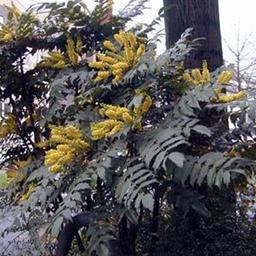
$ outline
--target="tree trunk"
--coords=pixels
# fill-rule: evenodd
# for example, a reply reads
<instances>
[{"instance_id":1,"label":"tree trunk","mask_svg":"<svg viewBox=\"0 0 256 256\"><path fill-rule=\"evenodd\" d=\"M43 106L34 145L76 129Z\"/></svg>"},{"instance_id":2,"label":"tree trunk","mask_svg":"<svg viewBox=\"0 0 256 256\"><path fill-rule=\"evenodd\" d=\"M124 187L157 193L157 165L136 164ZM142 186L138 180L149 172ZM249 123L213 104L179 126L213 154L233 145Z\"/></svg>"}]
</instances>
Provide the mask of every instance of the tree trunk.
<instances>
[{"instance_id":1,"label":"tree trunk","mask_svg":"<svg viewBox=\"0 0 256 256\"><path fill-rule=\"evenodd\" d=\"M214 70L223 65L223 61L220 26L218 0L163 0L165 9L166 44L167 48L169 47L177 41L186 28L191 27L195 30L193 30L192 38L204 37L200 47L189 56L186 61L186 67L191 68L200 67L203 60L207 60L210 70Z\"/></svg>"}]
</instances>

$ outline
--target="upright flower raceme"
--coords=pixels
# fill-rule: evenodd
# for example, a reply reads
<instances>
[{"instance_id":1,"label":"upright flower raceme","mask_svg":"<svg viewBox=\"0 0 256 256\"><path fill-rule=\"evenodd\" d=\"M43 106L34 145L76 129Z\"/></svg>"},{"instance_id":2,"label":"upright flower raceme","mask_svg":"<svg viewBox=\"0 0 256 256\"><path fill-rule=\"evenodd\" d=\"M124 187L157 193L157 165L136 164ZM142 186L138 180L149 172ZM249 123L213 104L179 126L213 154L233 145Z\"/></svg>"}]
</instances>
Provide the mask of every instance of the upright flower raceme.
<instances>
[{"instance_id":1,"label":"upright flower raceme","mask_svg":"<svg viewBox=\"0 0 256 256\"><path fill-rule=\"evenodd\" d=\"M68 34L67 36L66 51L67 52L63 53L57 50L52 51L48 52L48 56L43 57L43 60L37 65L40 67L52 67L58 69L62 69L71 66L78 66L82 57L82 51L83 43L81 37L82 36L78 36L76 40L72 39L71 35Z\"/></svg>"},{"instance_id":2,"label":"upright flower raceme","mask_svg":"<svg viewBox=\"0 0 256 256\"><path fill-rule=\"evenodd\" d=\"M227 103L238 100L246 96L246 92L242 91L228 95L227 94L222 92L223 91L221 87L218 85L225 85L229 84L234 75L233 71L229 70L226 70L221 72L217 79L216 84L218 86L215 90L215 97L212 97L211 100L212 103ZM207 62L205 61L204 60L202 67L202 71L199 70L201 69L193 69L191 72L191 76L189 72L185 72L183 75L183 80L189 84L190 85L198 86L200 85L204 85L208 84L212 82L211 79L210 73L207 66Z\"/></svg>"},{"instance_id":3,"label":"upright flower raceme","mask_svg":"<svg viewBox=\"0 0 256 256\"><path fill-rule=\"evenodd\" d=\"M109 118L100 122L91 124L92 140L98 140L110 137L122 130L127 126L130 126L136 129L141 127L141 119L142 115L148 111L152 104L152 100L150 96L146 96L144 100L140 106L131 110L125 107L116 106L110 105L105 105L101 108L99 112L103 117Z\"/></svg>"},{"instance_id":4,"label":"upright flower raceme","mask_svg":"<svg viewBox=\"0 0 256 256\"><path fill-rule=\"evenodd\" d=\"M105 41L103 44L107 50L103 53L97 54L98 61L89 63L89 67L99 70L97 76L95 80L98 82L102 81L110 77L113 77L113 83L121 81L126 72L133 68L137 64L141 57L145 52L145 44L137 37L133 33L129 32L120 31L119 33L114 35L115 42L113 43L110 41Z\"/></svg>"},{"instance_id":5,"label":"upright flower raceme","mask_svg":"<svg viewBox=\"0 0 256 256\"><path fill-rule=\"evenodd\" d=\"M191 76L189 72L185 72L183 75L183 79L189 84L194 85L202 85L209 84L210 82L210 73L208 68L207 63L208 62L204 61L202 67L202 71L199 71L201 70L197 68L192 70L191 74Z\"/></svg>"},{"instance_id":6,"label":"upright flower raceme","mask_svg":"<svg viewBox=\"0 0 256 256\"><path fill-rule=\"evenodd\" d=\"M85 152L85 153L89 151L90 147L89 143L84 139L82 134L80 130L73 126L70 125L66 126L56 126L52 127L51 136L47 144L53 148L47 151L46 150L45 164L48 168L49 172L56 173L63 171L67 165L71 163L75 159L77 154L80 153Z\"/></svg>"}]
</instances>

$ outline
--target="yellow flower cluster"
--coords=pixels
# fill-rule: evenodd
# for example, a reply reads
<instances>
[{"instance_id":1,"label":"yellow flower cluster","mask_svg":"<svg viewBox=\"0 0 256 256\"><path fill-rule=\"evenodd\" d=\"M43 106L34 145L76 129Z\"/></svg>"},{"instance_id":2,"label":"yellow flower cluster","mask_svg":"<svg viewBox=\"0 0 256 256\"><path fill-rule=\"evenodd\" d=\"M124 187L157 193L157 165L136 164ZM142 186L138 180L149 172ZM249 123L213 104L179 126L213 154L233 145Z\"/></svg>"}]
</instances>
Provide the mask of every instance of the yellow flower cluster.
<instances>
[{"instance_id":1,"label":"yellow flower cluster","mask_svg":"<svg viewBox=\"0 0 256 256\"><path fill-rule=\"evenodd\" d=\"M95 140L99 140L105 138L110 137L122 130L125 128L124 122L116 120L110 119L97 123L95 123L91 124L92 135L92 139Z\"/></svg>"},{"instance_id":2,"label":"yellow flower cluster","mask_svg":"<svg viewBox=\"0 0 256 256\"><path fill-rule=\"evenodd\" d=\"M208 69L206 61L204 61L203 64L202 68L202 72L198 69L193 69L192 72L192 76L188 73L187 72L183 74L183 80L192 85L203 85L207 84L211 82L210 77L210 73ZM229 95L222 93L222 88L218 86L215 90L215 92L216 96L211 98L211 103L227 103L238 100L246 96L246 94L243 90L237 93ZM216 83L218 85L224 85L229 83L232 78L234 74L234 72L230 70L225 70L227 71L222 71L218 77Z\"/></svg>"},{"instance_id":3,"label":"yellow flower cluster","mask_svg":"<svg viewBox=\"0 0 256 256\"><path fill-rule=\"evenodd\" d=\"M42 61L38 64L38 68L39 67L45 68L50 67L61 69L71 66L70 65L74 66L78 66L81 59L81 53L83 45L82 41L81 36L77 36L77 41L75 42L70 35L67 35L66 54L56 50L54 51L48 52L48 56L44 57Z\"/></svg>"},{"instance_id":4,"label":"yellow flower cluster","mask_svg":"<svg viewBox=\"0 0 256 256\"><path fill-rule=\"evenodd\" d=\"M136 117L141 117L145 112L146 114L152 105L152 100L150 96L146 96L142 104L138 107L133 110Z\"/></svg>"},{"instance_id":5,"label":"yellow flower cluster","mask_svg":"<svg viewBox=\"0 0 256 256\"><path fill-rule=\"evenodd\" d=\"M48 142L49 145L56 148L46 151L45 161L45 165L49 167L49 172L56 173L60 172L64 169L66 165L73 161L75 158L77 153L82 152L87 152L90 148L89 143L84 140L81 131L77 128L73 126L69 125L70 126L58 126L52 127L51 136Z\"/></svg>"},{"instance_id":6,"label":"yellow flower cluster","mask_svg":"<svg viewBox=\"0 0 256 256\"><path fill-rule=\"evenodd\" d=\"M142 115L148 111L152 104L152 100L150 96L146 96L142 104L138 107L133 109L132 111L127 108L118 106L109 105L105 105L99 112L103 117L108 117L109 119L103 121L98 123L91 124L92 138L94 140L98 140L110 137L124 129L126 125L132 125L135 129L141 127L141 119Z\"/></svg>"},{"instance_id":7,"label":"yellow flower cluster","mask_svg":"<svg viewBox=\"0 0 256 256\"><path fill-rule=\"evenodd\" d=\"M0 128L0 138L4 138L5 137L9 134L15 133L17 131L17 127L16 118L13 114L8 114L1 123Z\"/></svg>"},{"instance_id":8,"label":"yellow flower cluster","mask_svg":"<svg viewBox=\"0 0 256 256\"><path fill-rule=\"evenodd\" d=\"M133 122L133 118L131 114L130 115L130 111L128 108L116 106L110 105L105 105L104 108L100 109L100 114L109 118L110 119L116 120L123 121L127 124L132 124Z\"/></svg>"},{"instance_id":9,"label":"yellow flower cluster","mask_svg":"<svg viewBox=\"0 0 256 256\"><path fill-rule=\"evenodd\" d=\"M211 103L229 103L234 101L239 100L243 98L247 95L245 91L240 91L237 93L232 94L228 95L224 93L222 93L222 89L218 87L218 88L215 89L215 92L216 96L212 98L211 99ZM217 84L224 85L229 83L232 78L234 74L234 72L230 70L226 70L228 71L222 71L217 80Z\"/></svg>"},{"instance_id":10,"label":"yellow flower cluster","mask_svg":"<svg viewBox=\"0 0 256 256\"><path fill-rule=\"evenodd\" d=\"M119 33L114 35L115 43L114 45L111 41L105 41L104 44L107 50L104 54L97 54L98 61L89 63L89 67L99 70L97 76L95 80L98 82L102 81L112 76L114 77L113 82L117 82L121 80L127 71L133 68L139 60L141 56L145 53L145 44L141 42L133 33L129 32L120 31Z\"/></svg>"},{"instance_id":11,"label":"yellow flower cluster","mask_svg":"<svg viewBox=\"0 0 256 256\"><path fill-rule=\"evenodd\" d=\"M183 75L183 80L187 82L188 84L195 85L202 85L209 84L210 82L210 73L208 68L207 63L208 62L204 61L202 67L202 71L201 73L200 69L193 69L191 73L192 75L192 76L187 72L186 71Z\"/></svg>"},{"instance_id":12,"label":"yellow flower cluster","mask_svg":"<svg viewBox=\"0 0 256 256\"><path fill-rule=\"evenodd\" d=\"M192 85L205 85L210 83L211 81L210 71L209 71L206 60L205 62L204 60L202 67L202 71L199 70L201 69L196 68L191 71L191 75L187 72L186 71L183 75L183 80L189 84ZM217 80L217 84L222 84L220 85L227 84L228 84L232 78L234 74L232 70L225 70L227 71L222 71L220 75L218 76Z\"/></svg>"},{"instance_id":13,"label":"yellow flower cluster","mask_svg":"<svg viewBox=\"0 0 256 256\"><path fill-rule=\"evenodd\" d=\"M234 72L231 70L225 70L227 71L222 71L220 75L219 75L217 80L217 84L228 84L233 77L234 76Z\"/></svg>"},{"instance_id":14,"label":"yellow flower cluster","mask_svg":"<svg viewBox=\"0 0 256 256\"><path fill-rule=\"evenodd\" d=\"M5 6L8 10L8 19L6 23L7 24L2 25L0 31L0 42L8 43L16 39L18 40L23 39L31 35L34 29L36 21L34 16L32 12L30 11L26 13L21 13L17 7L12 3L11 7Z\"/></svg>"},{"instance_id":15,"label":"yellow flower cluster","mask_svg":"<svg viewBox=\"0 0 256 256\"><path fill-rule=\"evenodd\" d=\"M58 69L62 69L69 66L68 65L66 62L66 59L64 55L59 51L55 51L57 50L49 52L48 51L48 56L43 57L43 60L36 66L44 68L50 67Z\"/></svg>"},{"instance_id":16,"label":"yellow flower cluster","mask_svg":"<svg viewBox=\"0 0 256 256\"><path fill-rule=\"evenodd\" d=\"M217 96L211 99L211 102L214 103L229 103L234 101L239 100L242 98L246 97L247 94L243 91L240 91L240 92L229 95L221 94L217 94Z\"/></svg>"}]
</instances>

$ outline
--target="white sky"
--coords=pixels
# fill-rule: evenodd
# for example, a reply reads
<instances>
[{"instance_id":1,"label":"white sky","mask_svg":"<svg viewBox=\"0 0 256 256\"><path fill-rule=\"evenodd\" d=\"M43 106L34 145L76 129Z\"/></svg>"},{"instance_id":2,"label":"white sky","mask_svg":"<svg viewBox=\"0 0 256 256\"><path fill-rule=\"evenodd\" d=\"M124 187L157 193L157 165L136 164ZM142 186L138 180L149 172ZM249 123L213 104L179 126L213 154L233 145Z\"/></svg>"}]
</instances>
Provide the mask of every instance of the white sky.
<instances>
[{"instance_id":1,"label":"white sky","mask_svg":"<svg viewBox=\"0 0 256 256\"><path fill-rule=\"evenodd\" d=\"M238 30L240 33L240 40L242 41L248 38L250 42L252 42L256 48L256 19L255 15L256 7L256 0L219 0L221 29L223 41L224 59L231 59L231 56L228 51L226 46L226 42L233 48L237 47L236 46ZM160 8L162 7L162 0L150 0L148 6L152 9L146 10L144 15L137 19L138 22L150 23L154 17L156 17ZM114 0L115 10L121 9L129 0ZM23 3L29 5L30 3L41 2L40 0L19 0ZM254 55L254 48L247 49L249 50L251 56L256 58L256 50ZM93 6L93 0L83 0L88 4L89 8ZM163 43L160 49L164 49L164 38ZM52 1L54 0L47 0ZM162 26L163 29L163 23Z\"/></svg>"}]
</instances>

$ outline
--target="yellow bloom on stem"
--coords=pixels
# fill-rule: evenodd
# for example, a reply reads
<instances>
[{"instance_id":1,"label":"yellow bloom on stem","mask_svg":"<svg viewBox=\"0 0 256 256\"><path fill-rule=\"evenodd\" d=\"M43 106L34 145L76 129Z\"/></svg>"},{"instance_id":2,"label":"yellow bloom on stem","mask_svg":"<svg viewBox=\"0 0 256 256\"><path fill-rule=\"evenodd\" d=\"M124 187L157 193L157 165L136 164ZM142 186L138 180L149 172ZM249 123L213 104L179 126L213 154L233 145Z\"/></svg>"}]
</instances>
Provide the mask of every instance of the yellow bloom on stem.
<instances>
[{"instance_id":1,"label":"yellow bloom on stem","mask_svg":"<svg viewBox=\"0 0 256 256\"><path fill-rule=\"evenodd\" d=\"M107 40L108 41L104 41L103 44L107 49L113 52L117 52L117 50L113 43L112 42Z\"/></svg>"},{"instance_id":2,"label":"yellow bloom on stem","mask_svg":"<svg viewBox=\"0 0 256 256\"><path fill-rule=\"evenodd\" d=\"M208 68L207 63L206 61L203 61L202 67L202 71L199 71L201 70L197 68L192 70L190 76L189 72L185 72L182 76L183 80L189 84L192 85L205 85L210 83L211 81L210 72Z\"/></svg>"},{"instance_id":3,"label":"yellow bloom on stem","mask_svg":"<svg viewBox=\"0 0 256 256\"><path fill-rule=\"evenodd\" d=\"M112 69L116 70L120 70L127 69L129 67L128 63L124 62L119 62L117 63L113 65L112 64Z\"/></svg>"},{"instance_id":4,"label":"yellow bloom on stem","mask_svg":"<svg viewBox=\"0 0 256 256\"><path fill-rule=\"evenodd\" d=\"M90 148L89 143L83 139L83 135L79 129L71 125L66 126L52 126L51 136L49 140L48 139L48 144L55 147L55 148L46 151L45 160L45 164L48 168L49 172L56 173L65 170L65 167L69 165L73 161L75 160L77 154L81 152L88 152Z\"/></svg>"},{"instance_id":5,"label":"yellow bloom on stem","mask_svg":"<svg viewBox=\"0 0 256 256\"><path fill-rule=\"evenodd\" d=\"M104 80L108 78L111 74L109 71L99 71L97 76L95 80L96 81L98 81L99 82Z\"/></svg>"},{"instance_id":6,"label":"yellow bloom on stem","mask_svg":"<svg viewBox=\"0 0 256 256\"><path fill-rule=\"evenodd\" d=\"M97 123L95 123L91 124L92 138L93 140L97 140L105 138L110 137L124 128L124 123L121 121L114 120L110 119Z\"/></svg>"},{"instance_id":7,"label":"yellow bloom on stem","mask_svg":"<svg viewBox=\"0 0 256 256\"><path fill-rule=\"evenodd\" d=\"M192 85L193 83L194 85L194 80L193 79L189 73L184 73L183 76L183 80L188 83Z\"/></svg>"},{"instance_id":8,"label":"yellow bloom on stem","mask_svg":"<svg viewBox=\"0 0 256 256\"><path fill-rule=\"evenodd\" d=\"M114 35L115 42L107 41L103 43L107 50L105 53L97 54L97 59L100 61L93 62L88 65L92 68L98 69L98 75L94 81L100 82L112 76L113 76L112 82L116 83L117 82L122 80L124 75L137 64L141 57L145 52L145 44L140 42L142 41L132 33L128 32L120 31L118 34ZM108 73L100 73L102 72L110 72Z\"/></svg>"},{"instance_id":9,"label":"yellow bloom on stem","mask_svg":"<svg viewBox=\"0 0 256 256\"><path fill-rule=\"evenodd\" d=\"M102 61L96 61L98 62L93 62L89 63L89 67L96 69L105 69L103 68L107 67L106 63L105 63Z\"/></svg>"},{"instance_id":10,"label":"yellow bloom on stem","mask_svg":"<svg viewBox=\"0 0 256 256\"><path fill-rule=\"evenodd\" d=\"M228 84L233 77L234 76L234 72L229 70L225 71L224 71L218 76L217 83L220 84Z\"/></svg>"},{"instance_id":11,"label":"yellow bloom on stem","mask_svg":"<svg viewBox=\"0 0 256 256\"><path fill-rule=\"evenodd\" d=\"M57 50L50 51L48 52L48 56L44 56L42 60L37 66L40 67L45 68L52 67L58 69L62 69L71 66L78 66L82 57L80 56L82 52L83 43L80 35L79 34L76 41L72 38L70 34L67 35L66 48L66 52L61 52Z\"/></svg>"},{"instance_id":12,"label":"yellow bloom on stem","mask_svg":"<svg viewBox=\"0 0 256 256\"><path fill-rule=\"evenodd\" d=\"M137 51L137 57L140 58L145 52L145 45L144 44L140 44L140 45Z\"/></svg>"},{"instance_id":13,"label":"yellow bloom on stem","mask_svg":"<svg viewBox=\"0 0 256 256\"><path fill-rule=\"evenodd\" d=\"M48 168L49 172L52 173L58 173L62 171L63 167L59 164L54 164Z\"/></svg>"},{"instance_id":14,"label":"yellow bloom on stem","mask_svg":"<svg viewBox=\"0 0 256 256\"><path fill-rule=\"evenodd\" d=\"M119 61L111 57L104 54L98 54L97 56L99 60L100 60L105 63L110 64L115 64Z\"/></svg>"},{"instance_id":15,"label":"yellow bloom on stem","mask_svg":"<svg viewBox=\"0 0 256 256\"><path fill-rule=\"evenodd\" d=\"M141 108L142 110L142 114L148 112L148 111L152 105L152 100L150 96L146 96L146 97L143 103L142 104Z\"/></svg>"},{"instance_id":16,"label":"yellow bloom on stem","mask_svg":"<svg viewBox=\"0 0 256 256\"><path fill-rule=\"evenodd\" d=\"M213 103L229 103L234 101L239 100L242 98L246 97L247 94L243 91L241 91L239 92L234 94L228 95L217 95L217 97L212 98L211 101Z\"/></svg>"},{"instance_id":17,"label":"yellow bloom on stem","mask_svg":"<svg viewBox=\"0 0 256 256\"><path fill-rule=\"evenodd\" d=\"M205 61L203 61L202 70L202 79L204 84L206 84L210 83L210 72L208 68L207 62Z\"/></svg>"},{"instance_id":18,"label":"yellow bloom on stem","mask_svg":"<svg viewBox=\"0 0 256 256\"><path fill-rule=\"evenodd\" d=\"M128 113L123 113L122 115L122 119L123 119L125 123L130 125L133 124L133 117Z\"/></svg>"},{"instance_id":19,"label":"yellow bloom on stem","mask_svg":"<svg viewBox=\"0 0 256 256\"><path fill-rule=\"evenodd\" d=\"M192 75L194 79L197 84L200 84L202 80L202 76L200 70L198 69L193 69L192 71Z\"/></svg>"},{"instance_id":20,"label":"yellow bloom on stem","mask_svg":"<svg viewBox=\"0 0 256 256\"><path fill-rule=\"evenodd\" d=\"M142 115L148 111L152 104L152 100L150 96L147 95L144 100L142 104L138 107L131 110L125 107L116 106L112 105L105 105L98 111L102 116L109 118L109 119L96 123L91 124L91 134L93 140L98 140L113 136L115 134L120 131L124 129L127 125L137 129L141 127L141 123Z\"/></svg>"}]
</instances>

